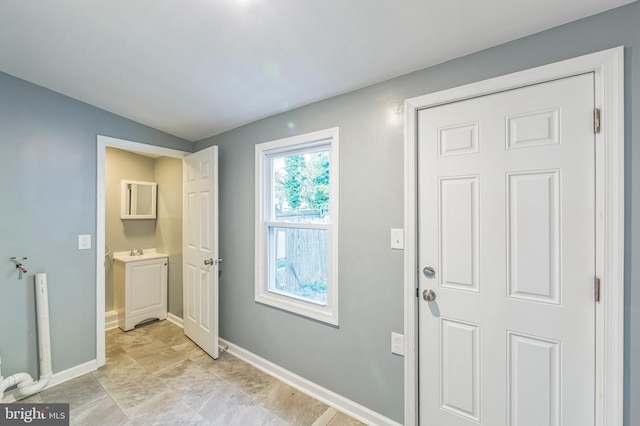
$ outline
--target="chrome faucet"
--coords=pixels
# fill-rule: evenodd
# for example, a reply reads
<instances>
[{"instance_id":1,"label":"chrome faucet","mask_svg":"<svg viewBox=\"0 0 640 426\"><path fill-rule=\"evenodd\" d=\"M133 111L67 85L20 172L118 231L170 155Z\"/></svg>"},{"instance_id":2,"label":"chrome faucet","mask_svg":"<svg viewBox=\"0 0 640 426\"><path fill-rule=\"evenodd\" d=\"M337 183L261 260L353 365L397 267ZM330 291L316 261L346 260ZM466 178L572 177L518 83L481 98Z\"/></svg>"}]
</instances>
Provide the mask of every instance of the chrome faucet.
<instances>
[{"instance_id":1,"label":"chrome faucet","mask_svg":"<svg viewBox=\"0 0 640 426\"><path fill-rule=\"evenodd\" d=\"M144 253L142 248L140 248L137 250L137 254L139 255L143 255Z\"/></svg>"},{"instance_id":2,"label":"chrome faucet","mask_svg":"<svg viewBox=\"0 0 640 426\"><path fill-rule=\"evenodd\" d=\"M129 255L131 256L135 256L136 254L134 250L132 249L130 249L130 251Z\"/></svg>"}]
</instances>

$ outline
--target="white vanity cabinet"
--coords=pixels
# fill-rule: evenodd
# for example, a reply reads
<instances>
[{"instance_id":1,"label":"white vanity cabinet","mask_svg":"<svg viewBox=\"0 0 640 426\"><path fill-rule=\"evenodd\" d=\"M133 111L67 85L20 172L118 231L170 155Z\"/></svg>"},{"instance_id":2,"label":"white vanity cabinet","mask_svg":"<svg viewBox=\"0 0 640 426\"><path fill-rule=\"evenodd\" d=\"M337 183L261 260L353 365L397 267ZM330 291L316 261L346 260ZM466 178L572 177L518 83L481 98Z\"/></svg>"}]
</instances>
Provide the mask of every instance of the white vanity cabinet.
<instances>
[{"instance_id":1,"label":"white vanity cabinet","mask_svg":"<svg viewBox=\"0 0 640 426\"><path fill-rule=\"evenodd\" d=\"M155 319L163 320L167 318L167 290L168 268L168 256L154 251L148 254L134 256L114 253L114 303L118 318L118 326L125 331L132 330L138 324L146 320Z\"/></svg>"}]
</instances>

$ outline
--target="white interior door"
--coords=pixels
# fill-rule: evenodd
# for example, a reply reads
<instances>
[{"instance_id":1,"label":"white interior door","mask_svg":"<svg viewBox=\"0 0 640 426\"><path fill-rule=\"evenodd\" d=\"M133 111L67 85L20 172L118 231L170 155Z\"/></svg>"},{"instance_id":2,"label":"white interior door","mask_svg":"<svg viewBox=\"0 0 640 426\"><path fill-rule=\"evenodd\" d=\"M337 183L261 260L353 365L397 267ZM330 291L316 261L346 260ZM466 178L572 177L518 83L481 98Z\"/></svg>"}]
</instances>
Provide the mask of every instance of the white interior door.
<instances>
[{"instance_id":1,"label":"white interior door","mask_svg":"<svg viewBox=\"0 0 640 426\"><path fill-rule=\"evenodd\" d=\"M219 265L218 242L218 159L217 147L214 146L188 156L184 158L183 177L183 312L184 333L215 359L219 357L218 340L218 279Z\"/></svg>"},{"instance_id":2,"label":"white interior door","mask_svg":"<svg viewBox=\"0 0 640 426\"><path fill-rule=\"evenodd\" d=\"M594 100L594 75L583 75L421 110L418 117L419 187L419 366L420 424L438 426L483 425L500 426L594 425L595 399L595 308L593 289L595 270L595 188L593 116Z\"/></svg>"}]
</instances>

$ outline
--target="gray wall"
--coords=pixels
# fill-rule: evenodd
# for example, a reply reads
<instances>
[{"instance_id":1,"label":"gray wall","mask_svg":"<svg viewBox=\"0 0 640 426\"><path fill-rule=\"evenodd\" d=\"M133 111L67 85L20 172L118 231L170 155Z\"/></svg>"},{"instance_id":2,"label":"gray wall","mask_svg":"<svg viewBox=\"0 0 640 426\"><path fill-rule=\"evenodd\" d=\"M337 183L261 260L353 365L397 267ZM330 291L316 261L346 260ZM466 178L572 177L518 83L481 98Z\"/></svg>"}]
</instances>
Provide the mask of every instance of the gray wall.
<instances>
[{"instance_id":1,"label":"gray wall","mask_svg":"<svg viewBox=\"0 0 640 426\"><path fill-rule=\"evenodd\" d=\"M33 277L36 272L48 273L53 369L55 373L95 359L96 323L96 259L95 243L96 229L96 134L142 142L185 151L194 150L191 143L90 106L0 72L0 352L3 376L25 371L33 375L37 374ZM17 271L8 259L13 256L26 256L27 276L19 281ZM77 247L77 234L92 234L92 249L79 251Z\"/></svg>"},{"instance_id":2,"label":"gray wall","mask_svg":"<svg viewBox=\"0 0 640 426\"><path fill-rule=\"evenodd\" d=\"M402 101L409 98L625 44L626 194L625 207L627 238L626 242L625 383L625 426L640 424L640 265L633 261L640 249L640 186L633 184L640 181L640 150L636 149L640 127L637 112L640 108L640 57L635 50L640 48L640 2L531 36L351 93L268 118L196 143L196 151L216 143L220 148L220 251L224 260L220 292L220 333L222 337L312 381L398 421L403 420L403 359L390 353L390 331L403 332L402 252L389 250L389 229L403 226L403 131L401 125ZM254 303L252 257L254 242L254 144L334 126L340 126L341 195L340 240L340 327L335 328Z\"/></svg>"}]
</instances>

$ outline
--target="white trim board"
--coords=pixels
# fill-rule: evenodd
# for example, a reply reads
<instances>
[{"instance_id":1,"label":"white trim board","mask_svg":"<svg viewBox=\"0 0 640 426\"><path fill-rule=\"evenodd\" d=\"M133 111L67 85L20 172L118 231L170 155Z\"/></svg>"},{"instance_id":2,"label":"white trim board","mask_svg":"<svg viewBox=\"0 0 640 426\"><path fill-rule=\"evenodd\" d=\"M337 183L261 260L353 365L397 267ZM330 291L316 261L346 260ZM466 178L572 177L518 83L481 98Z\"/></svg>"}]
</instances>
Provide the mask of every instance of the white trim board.
<instances>
[{"instance_id":1,"label":"white trim board","mask_svg":"<svg viewBox=\"0 0 640 426\"><path fill-rule=\"evenodd\" d=\"M416 290L418 282L417 209L418 190L417 185L417 113L422 109L589 72L595 75L595 104L602 112L600 133L596 135L596 210L599 221L596 227L596 275L601 278L602 286L601 302L596 304L596 426L623 424L624 338L624 78L623 74L624 48L618 47L603 51L475 83L414 98L405 101L404 179L404 218L405 240L404 265L404 320L406 352L404 370L405 392L405 425L417 425L419 421L419 397L417 377L418 365L418 300Z\"/></svg>"},{"instance_id":2,"label":"white trim board","mask_svg":"<svg viewBox=\"0 0 640 426\"><path fill-rule=\"evenodd\" d=\"M168 311L168 315L167 320L178 326L182 328L184 328L184 325L183 318L181 318L169 312Z\"/></svg>"},{"instance_id":3,"label":"white trim board","mask_svg":"<svg viewBox=\"0 0 640 426\"><path fill-rule=\"evenodd\" d=\"M97 172L96 195L96 363L98 368L106 364L105 353L105 269L104 265L105 251L105 168L106 148L111 147L143 153L175 158L183 158L191 153L173 149L110 137L97 135Z\"/></svg>"},{"instance_id":4,"label":"white trim board","mask_svg":"<svg viewBox=\"0 0 640 426\"><path fill-rule=\"evenodd\" d=\"M271 376L316 399L342 412L359 421L369 425L392 426L400 426L400 424L380 414L342 396L304 378L293 373L238 346L223 339L219 339L221 347L228 346L228 352L233 355Z\"/></svg>"},{"instance_id":5,"label":"white trim board","mask_svg":"<svg viewBox=\"0 0 640 426\"><path fill-rule=\"evenodd\" d=\"M105 331L106 331L117 328L118 324L117 311L113 310L105 312Z\"/></svg>"}]
</instances>

